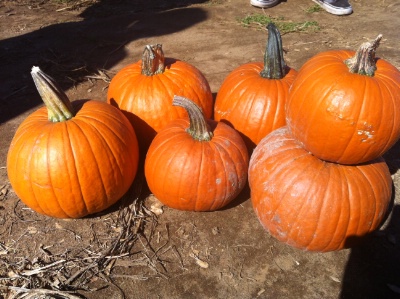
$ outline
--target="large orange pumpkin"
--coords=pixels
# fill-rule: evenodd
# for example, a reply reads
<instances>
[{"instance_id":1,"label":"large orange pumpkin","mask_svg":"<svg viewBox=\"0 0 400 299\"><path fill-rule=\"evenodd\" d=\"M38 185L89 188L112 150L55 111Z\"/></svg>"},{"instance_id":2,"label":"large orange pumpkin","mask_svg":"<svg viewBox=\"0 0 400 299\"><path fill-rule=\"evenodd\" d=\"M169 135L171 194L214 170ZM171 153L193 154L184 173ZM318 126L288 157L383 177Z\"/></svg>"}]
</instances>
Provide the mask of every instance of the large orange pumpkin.
<instances>
[{"instance_id":1,"label":"large orange pumpkin","mask_svg":"<svg viewBox=\"0 0 400 299\"><path fill-rule=\"evenodd\" d=\"M355 164L365 162L376 158L384 154L398 139L400 135L400 71L383 59L375 58L375 53L380 41L381 35L374 42L363 44L356 53L349 50L336 50L319 53L304 64L300 70L291 88L287 105L287 124L293 134L307 149L320 158L328 161L346 164Z\"/></svg>"},{"instance_id":2,"label":"large orange pumpkin","mask_svg":"<svg viewBox=\"0 0 400 299\"><path fill-rule=\"evenodd\" d=\"M145 161L145 176L150 190L161 202L170 207L181 210L200 211L212 211L222 208L232 201L240 192L247 182L248 154L246 146L239 133L225 123L205 120L200 107L188 99L176 96L173 101L174 105L183 107L188 111L189 119L185 118L175 120L159 131L150 146Z\"/></svg>"},{"instance_id":3,"label":"large orange pumpkin","mask_svg":"<svg viewBox=\"0 0 400 299\"><path fill-rule=\"evenodd\" d=\"M278 30L274 24L270 23L268 26L268 40L263 62L253 62L242 65L235 69L225 78L217 95L214 110L214 120L227 122L240 132L250 151L256 146L261 139L274 130L286 124L286 116L285 107L290 87L297 73L295 70L287 66L283 58L283 52L281 36Z\"/></svg>"},{"instance_id":4,"label":"large orange pumpkin","mask_svg":"<svg viewBox=\"0 0 400 299\"><path fill-rule=\"evenodd\" d=\"M388 167L382 158L363 164L353 166L327 162L319 159L303 148L301 144L294 138L286 127L282 127L265 137L255 149L250 160L249 169L249 182L253 207L259 220L272 236L287 244L304 250L325 252L342 249L356 244L354 240L378 228L387 212L392 192L392 180Z\"/></svg>"},{"instance_id":5,"label":"large orange pumpkin","mask_svg":"<svg viewBox=\"0 0 400 299\"><path fill-rule=\"evenodd\" d=\"M7 169L10 182L15 192L24 203L35 211L52 217L63 218L78 218L104 210L120 199L129 188L135 177L138 164L138 144L134 130L122 112L107 103L93 100L81 100L70 103L66 95L57 86L55 82L35 66L32 70L33 78L46 106L39 109L27 117L19 126L12 140L7 157Z\"/></svg>"},{"instance_id":6,"label":"large orange pumpkin","mask_svg":"<svg viewBox=\"0 0 400 299\"><path fill-rule=\"evenodd\" d=\"M185 62L171 58L165 58L161 44L146 46L144 50L142 60L127 66L120 70L112 79L109 86L107 96L107 101L112 104L120 108L128 118L136 130L140 146L146 150L156 133L168 123L175 119L181 118L187 116L183 108L171 106L171 100L175 94L189 98L201 107L206 117L211 117L213 106L213 99L211 90L207 80L201 72L193 66Z\"/></svg>"}]
</instances>

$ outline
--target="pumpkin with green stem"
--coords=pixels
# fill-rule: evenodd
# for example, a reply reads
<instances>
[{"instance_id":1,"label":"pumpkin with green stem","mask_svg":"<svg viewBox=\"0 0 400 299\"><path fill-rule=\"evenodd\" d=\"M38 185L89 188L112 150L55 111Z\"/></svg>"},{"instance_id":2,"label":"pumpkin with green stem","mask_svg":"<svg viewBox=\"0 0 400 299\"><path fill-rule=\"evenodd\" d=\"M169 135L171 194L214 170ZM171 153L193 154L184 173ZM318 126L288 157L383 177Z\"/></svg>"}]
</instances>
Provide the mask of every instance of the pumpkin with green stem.
<instances>
[{"instance_id":1,"label":"pumpkin with green stem","mask_svg":"<svg viewBox=\"0 0 400 299\"><path fill-rule=\"evenodd\" d=\"M225 123L205 119L200 107L188 99L179 96L175 96L172 104L186 109L189 117L175 120L159 131L149 147L145 161L145 176L150 190L163 204L174 209L192 211L213 211L226 206L237 196L244 187L247 181L248 162L249 158L246 146L239 133Z\"/></svg>"},{"instance_id":2,"label":"pumpkin with green stem","mask_svg":"<svg viewBox=\"0 0 400 299\"><path fill-rule=\"evenodd\" d=\"M201 107L206 117L210 118L212 114L213 104L213 99L211 90L208 82L204 76L197 68L190 64L173 58L166 58L162 49L162 45L159 44L155 45L148 45L144 48L142 59L121 69L112 79L109 86L107 96L107 101L122 110L136 130L141 148L146 150L157 132L172 120L187 116L183 108L171 106L171 99L177 94L189 98Z\"/></svg>"},{"instance_id":3,"label":"pumpkin with green stem","mask_svg":"<svg viewBox=\"0 0 400 299\"><path fill-rule=\"evenodd\" d=\"M358 164L374 159L382 155L394 145L400 136L400 71L386 60L374 57L382 36L380 35L372 42L367 42L362 44L356 53L349 50L335 50L322 52L313 57L302 66L292 86L287 104L287 124L293 134L304 146L308 150L321 159L344 164Z\"/></svg>"},{"instance_id":4,"label":"pumpkin with green stem","mask_svg":"<svg viewBox=\"0 0 400 299\"><path fill-rule=\"evenodd\" d=\"M120 110L104 102L92 100L81 100L70 102L65 93L57 86L56 82L37 67L33 67L31 74L45 105L27 117L19 126L12 140L7 157L7 167L8 175L11 185L18 196L27 206L39 213L58 218L80 218L90 214L102 211L114 204L125 194L131 185L136 175L139 156L138 145L134 129Z\"/></svg>"},{"instance_id":5,"label":"pumpkin with green stem","mask_svg":"<svg viewBox=\"0 0 400 299\"><path fill-rule=\"evenodd\" d=\"M261 139L274 130L286 124L286 116L285 107L290 87L297 73L295 70L286 65L283 55L283 50L281 37L279 31L272 22L267 26L268 30L268 40L263 62L253 62L244 64L235 69L225 78L217 95L214 110L214 118L218 121L223 121L230 124L241 133L250 151L255 147Z\"/></svg>"}]
</instances>

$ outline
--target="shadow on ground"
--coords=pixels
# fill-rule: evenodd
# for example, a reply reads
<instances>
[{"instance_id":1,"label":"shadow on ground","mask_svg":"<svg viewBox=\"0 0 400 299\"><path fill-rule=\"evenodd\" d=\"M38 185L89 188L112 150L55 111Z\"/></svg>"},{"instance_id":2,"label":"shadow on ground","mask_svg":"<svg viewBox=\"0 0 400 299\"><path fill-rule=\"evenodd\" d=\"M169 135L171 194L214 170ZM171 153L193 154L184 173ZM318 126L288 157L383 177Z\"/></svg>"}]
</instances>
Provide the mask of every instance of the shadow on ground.
<instances>
[{"instance_id":1,"label":"shadow on ground","mask_svg":"<svg viewBox=\"0 0 400 299\"><path fill-rule=\"evenodd\" d=\"M205 0L178 0L174 1L160 0L151 1L143 0L130 1L126 0L116 1L104 0L87 7L79 16L83 18L80 22L62 22L44 27L32 32L0 41L0 57L2 61L2 67L0 73L0 106L2 113L0 113L0 124L5 122L42 103L30 76L30 68L35 65L56 79L64 90L76 85L84 79L86 75L91 74L100 69L108 69L116 64L126 57L127 53L123 46L139 38L162 36L186 29L207 19L207 14L203 9L195 7L186 7L192 4L206 2Z\"/></svg>"},{"instance_id":2,"label":"shadow on ground","mask_svg":"<svg viewBox=\"0 0 400 299\"><path fill-rule=\"evenodd\" d=\"M400 238L400 206L395 204L389 223L385 229L374 233L364 238L361 242L360 246L354 247L351 251L343 278L343 285L340 299L391 299L400 298Z\"/></svg>"}]
</instances>

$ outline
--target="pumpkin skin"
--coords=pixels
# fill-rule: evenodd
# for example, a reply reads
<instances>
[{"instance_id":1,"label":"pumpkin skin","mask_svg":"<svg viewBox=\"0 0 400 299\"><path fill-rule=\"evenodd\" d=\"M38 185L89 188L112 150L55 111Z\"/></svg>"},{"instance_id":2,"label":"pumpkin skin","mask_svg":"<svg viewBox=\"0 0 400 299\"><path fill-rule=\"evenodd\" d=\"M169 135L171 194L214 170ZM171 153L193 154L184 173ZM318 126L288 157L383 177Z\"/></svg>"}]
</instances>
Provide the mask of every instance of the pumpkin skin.
<instances>
[{"instance_id":1,"label":"pumpkin skin","mask_svg":"<svg viewBox=\"0 0 400 299\"><path fill-rule=\"evenodd\" d=\"M250 160L249 171L249 183L253 208L258 218L264 227L273 237L291 246L305 250L322 252L338 250L356 245L353 241L357 237L363 236L379 227L387 213L392 193L392 181L388 167L381 157L369 163L353 166L327 162L319 159L306 150L302 146L290 133L287 127L283 127L273 132L261 141L254 151Z\"/></svg>"},{"instance_id":2,"label":"pumpkin skin","mask_svg":"<svg viewBox=\"0 0 400 299\"><path fill-rule=\"evenodd\" d=\"M145 162L145 176L150 190L162 203L171 208L189 211L214 211L227 205L237 196L247 183L248 157L247 148L239 133L225 123L213 121L209 119L206 121L212 132L212 137L209 141L204 140L200 141L187 132L191 122L186 118L173 121L157 133L148 150Z\"/></svg>"},{"instance_id":3,"label":"pumpkin skin","mask_svg":"<svg viewBox=\"0 0 400 299\"><path fill-rule=\"evenodd\" d=\"M93 100L80 100L72 102L72 106L76 112L75 116L68 120L57 122L49 121L47 107L42 107L27 117L19 126L12 140L7 157L7 169L10 182L16 194L27 206L37 212L51 217L62 218L80 218L106 209L119 200L127 191L131 185L136 175L139 155L137 139L134 130L122 112L107 103Z\"/></svg>"},{"instance_id":4,"label":"pumpkin skin","mask_svg":"<svg viewBox=\"0 0 400 299\"><path fill-rule=\"evenodd\" d=\"M141 148L146 150L157 132L172 120L185 117L186 113L183 108L171 106L173 95L177 95L189 98L201 107L206 117L210 118L212 114L213 104L213 96L208 82L202 73L195 67L185 62L172 58L164 58L160 44L152 47L146 46L142 60L135 63L128 65L119 71L112 79L109 86L107 96L107 101L122 110L132 124L136 131ZM145 70L148 66L142 66L143 62L149 60L146 58L147 50L154 51L155 60L155 64L161 63L163 66L163 71L157 71ZM158 63L157 59L163 61ZM159 47L154 50L153 47Z\"/></svg>"},{"instance_id":5,"label":"pumpkin skin","mask_svg":"<svg viewBox=\"0 0 400 299\"><path fill-rule=\"evenodd\" d=\"M370 76L350 72L345 61L355 55L355 51L343 50L334 50L320 53L310 59L302 66L292 86L287 104L287 124L293 134L308 150L321 159L342 164L358 164L374 159L382 155L394 145L400 136L400 115L398 108L400 104L400 72L388 62L382 59L376 59L376 70L374 75Z\"/></svg>"},{"instance_id":6,"label":"pumpkin skin","mask_svg":"<svg viewBox=\"0 0 400 299\"><path fill-rule=\"evenodd\" d=\"M242 65L233 70L224 80L217 94L214 109L214 119L218 121L223 121L231 125L240 132L247 145L250 153L261 139L274 130L286 124L286 113L285 109L290 87L296 77L297 71L287 66L283 60L283 51L281 43L281 38L278 30L271 22L268 26L268 31L269 35L264 62L253 62Z\"/></svg>"}]
</instances>

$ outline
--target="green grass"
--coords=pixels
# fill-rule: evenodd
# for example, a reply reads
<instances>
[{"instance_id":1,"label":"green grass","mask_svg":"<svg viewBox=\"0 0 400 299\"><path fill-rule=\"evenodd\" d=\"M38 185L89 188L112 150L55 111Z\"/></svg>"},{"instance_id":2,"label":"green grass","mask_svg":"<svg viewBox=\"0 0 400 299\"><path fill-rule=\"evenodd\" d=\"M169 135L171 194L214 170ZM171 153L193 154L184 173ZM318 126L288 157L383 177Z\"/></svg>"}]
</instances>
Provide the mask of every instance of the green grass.
<instances>
[{"instance_id":1,"label":"green grass","mask_svg":"<svg viewBox=\"0 0 400 299\"><path fill-rule=\"evenodd\" d=\"M313 5L307 8L306 11L307 13L311 13L318 12L322 11L322 7L317 4Z\"/></svg>"},{"instance_id":2,"label":"green grass","mask_svg":"<svg viewBox=\"0 0 400 299\"><path fill-rule=\"evenodd\" d=\"M254 15L249 15L239 20L240 23L245 26L255 26L264 27L270 22L274 23L277 27L281 34L284 34L294 32L314 32L320 30L319 24L315 21L311 21L297 22L287 21L282 17L272 17L262 14L252 14Z\"/></svg>"}]
</instances>

